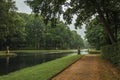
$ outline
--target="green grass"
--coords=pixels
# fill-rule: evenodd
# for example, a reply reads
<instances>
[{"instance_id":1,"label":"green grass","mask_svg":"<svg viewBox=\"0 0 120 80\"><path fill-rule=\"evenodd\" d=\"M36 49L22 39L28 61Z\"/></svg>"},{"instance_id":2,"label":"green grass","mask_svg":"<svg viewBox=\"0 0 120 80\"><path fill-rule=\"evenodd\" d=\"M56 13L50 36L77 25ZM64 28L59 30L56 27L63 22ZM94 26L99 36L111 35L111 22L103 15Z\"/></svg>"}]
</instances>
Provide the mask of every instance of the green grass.
<instances>
[{"instance_id":1,"label":"green grass","mask_svg":"<svg viewBox=\"0 0 120 80\"><path fill-rule=\"evenodd\" d=\"M57 53L64 52L73 52L75 50L14 50L10 52L21 52L32 53L36 52L47 53L52 53L59 52Z\"/></svg>"},{"instance_id":2,"label":"green grass","mask_svg":"<svg viewBox=\"0 0 120 80\"><path fill-rule=\"evenodd\" d=\"M74 52L76 50L10 50L10 51L9 55L6 54L6 51L0 51L0 56L14 56L17 55L14 53L59 53L70 52Z\"/></svg>"},{"instance_id":3,"label":"green grass","mask_svg":"<svg viewBox=\"0 0 120 80\"><path fill-rule=\"evenodd\" d=\"M31 53L39 52L44 53L52 53L59 52L57 53L64 52L74 52L76 50L10 50L11 53L16 53L20 52ZM0 55L2 53L3 54L7 53L5 52L7 51L0 51Z\"/></svg>"},{"instance_id":4,"label":"green grass","mask_svg":"<svg viewBox=\"0 0 120 80\"><path fill-rule=\"evenodd\" d=\"M100 52L100 50L93 49L89 49L90 52Z\"/></svg>"},{"instance_id":5,"label":"green grass","mask_svg":"<svg viewBox=\"0 0 120 80\"><path fill-rule=\"evenodd\" d=\"M48 62L38 65L31 67L25 68L9 74L8 75L0 76L0 80L48 80L55 75L60 72L65 68L77 60L82 56L80 55L76 55L72 56L69 56L61 58Z\"/></svg>"},{"instance_id":6,"label":"green grass","mask_svg":"<svg viewBox=\"0 0 120 80\"><path fill-rule=\"evenodd\" d=\"M88 49L89 54L97 54L101 52L100 50L92 49Z\"/></svg>"},{"instance_id":7,"label":"green grass","mask_svg":"<svg viewBox=\"0 0 120 80\"><path fill-rule=\"evenodd\" d=\"M7 55L6 51L0 51L0 56L16 56L16 54L12 52L8 54Z\"/></svg>"}]
</instances>

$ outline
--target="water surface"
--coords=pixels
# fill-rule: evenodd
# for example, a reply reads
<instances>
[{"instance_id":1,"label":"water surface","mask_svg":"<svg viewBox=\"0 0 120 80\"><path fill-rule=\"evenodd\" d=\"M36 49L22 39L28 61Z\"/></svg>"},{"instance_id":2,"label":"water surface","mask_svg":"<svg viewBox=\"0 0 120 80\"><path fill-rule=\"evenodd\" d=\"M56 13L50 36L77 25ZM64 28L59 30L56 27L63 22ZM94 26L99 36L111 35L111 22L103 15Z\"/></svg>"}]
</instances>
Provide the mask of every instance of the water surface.
<instances>
[{"instance_id":1,"label":"water surface","mask_svg":"<svg viewBox=\"0 0 120 80\"><path fill-rule=\"evenodd\" d=\"M39 53L17 53L17 56L13 57L8 56L6 57L0 57L0 75L9 74L7 73L13 72L20 69L27 67L28 67L39 64L49 61L59 58L72 54L77 54L75 53L51 53L47 54Z\"/></svg>"},{"instance_id":2,"label":"water surface","mask_svg":"<svg viewBox=\"0 0 120 80\"><path fill-rule=\"evenodd\" d=\"M49 54L45 53L17 53L17 56L13 57L8 56L6 57L0 57L0 75L4 75L9 73L12 72L19 70L23 68L32 66L43 63L49 61L59 58L69 55L77 55L77 51L74 53L69 53L71 52L63 53L47 53ZM88 54L88 52L82 51L81 50L81 54Z\"/></svg>"}]
</instances>

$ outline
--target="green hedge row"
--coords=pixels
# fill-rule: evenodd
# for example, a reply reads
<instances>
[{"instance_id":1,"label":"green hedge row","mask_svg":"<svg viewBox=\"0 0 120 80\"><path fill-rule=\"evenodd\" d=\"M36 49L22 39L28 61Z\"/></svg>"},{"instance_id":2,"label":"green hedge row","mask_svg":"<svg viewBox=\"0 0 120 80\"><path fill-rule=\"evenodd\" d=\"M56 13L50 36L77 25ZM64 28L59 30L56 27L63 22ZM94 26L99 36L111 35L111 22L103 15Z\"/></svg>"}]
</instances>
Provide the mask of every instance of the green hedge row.
<instances>
[{"instance_id":1,"label":"green hedge row","mask_svg":"<svg viewBox=\"0 0 120 80\"><path fill-rule=\"evenodd\" d=\"M101 48L103 58L107 59L108 60L114 64L115 65L119 66L120 68L120 44L115 44L111 45L105 46Z\"/></svg>"}]
</instances>

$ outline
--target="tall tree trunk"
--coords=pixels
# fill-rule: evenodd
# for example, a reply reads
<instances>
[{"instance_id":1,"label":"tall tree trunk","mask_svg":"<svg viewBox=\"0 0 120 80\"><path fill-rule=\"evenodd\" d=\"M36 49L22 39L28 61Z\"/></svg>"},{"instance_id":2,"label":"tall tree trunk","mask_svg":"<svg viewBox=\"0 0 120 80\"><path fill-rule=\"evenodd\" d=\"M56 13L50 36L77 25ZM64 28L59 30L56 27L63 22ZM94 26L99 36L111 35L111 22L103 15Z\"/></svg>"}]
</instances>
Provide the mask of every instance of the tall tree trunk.
<instances>
[{"instance_id":1,"label":"tall tree trunk","mask_svg":"<svg viewBox=\"0 0 120 80\"><path fill-rule=\"evenodd\" d=\"M117 12L113 12L113 14L114 26L115 27L114 30L115 28L114 32L116 40L117 43L117 34L118 30L117 32L118 26L118 16Z\"/></svg>"},{"instance_id":2,"label":"tall tree trunk","mask_svg":"<svg viewBox=\"0 0 120 80\"><path fill-rule=\"evenodd\" d=\"M93 4L97 9L97 12L100 18L103 23L105 30L112 44L116 42L117 40L115 38L114 34L111 29L111 27L108 22L104 15L104 11L103 13L100 7L100 4L96 1L98 0L91 0ZM105 0L102 0L101 3L104 3Z\"/></svg>"},{"instance_id":3,"label":"tall tree trunk","mask_svg":"<svg viewBox=\"0 0 120 80\"><path fill-rule=\"evenodd\" d=\"M112 44L116 42L115 36L114 35L110 27L110 26L106 20L101 10L98 8L97 10L100 18L104 25L105 29L106 32L110 39Z\"/></svg>"}]
</instances>

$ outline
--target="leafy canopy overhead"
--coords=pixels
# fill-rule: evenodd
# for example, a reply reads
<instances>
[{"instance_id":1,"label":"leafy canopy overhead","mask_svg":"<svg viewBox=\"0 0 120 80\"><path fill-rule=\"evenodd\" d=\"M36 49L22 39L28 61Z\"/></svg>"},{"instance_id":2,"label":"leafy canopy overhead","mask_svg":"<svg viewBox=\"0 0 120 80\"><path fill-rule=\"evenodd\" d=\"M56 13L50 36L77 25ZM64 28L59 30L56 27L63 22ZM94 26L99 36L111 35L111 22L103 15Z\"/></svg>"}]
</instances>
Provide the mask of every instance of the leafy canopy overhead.
<instances>
[{"instance_id":1,"label":"leafy canopy overhead","mask_svg":"<svg viewBox=\"0 0 120 80\"><path fill-rule=\"evenodd\" d=\"M33 1L30 0L25 1L29 4L33 11L34 12L43 16L46 21L48 21L48 19L52 21L56 21L56 18L58 18L62 12L62 6L60 5L63 5L65 1L66 0L31 0Z\"/></svg>"},{"instance_id":2,"label":"leafy canopy overhead","mask_svg":"<svg viewBox=\"0 0 120 80\"><path fill-rule=\"evenodd\" d=\"M111 41L111 43L117 42L116 41L116 40L115 36L112 31L112 26L116 27L116 31L117 33L117 28L116 23L117 25L119 21L115 21L118 20L117 18L120 13L120 0L28 0L26 1L28 5L32 8L34 12L43 16L45 20L45 21L49 19L49 20L53 20L51 21L53 22L57 20L55 19L60 17L60 14L63 14L63 17L65 21L69 24L72 22L72 19L74 15L77 15L77 17L75 25L76 27L80 27L83 23L87 23L91 21L93 15L94 16L96 17L99 16L100 20L103 24L105 28L105 30ZM63 8L65 7L67 7L65 11ZM110 23L113 23L113 25L110 25Z\"/></svg>"},{"instance_id":3,"label":"leafy canopy overhead","mask_svg":"<svg viewBox=\"0 0 120 80\"><path fill-rule=\"evenodd\" d=\"M38 13L43 16L44 16L45 19L52 19L60 17L60 14L64 14L64 18L67 22L68 23L70 24L72 20L73 16L73 15L77 15L77 17L75 25L78 26L89 21L93 15L100 14L99 10L103 11L102 12L102 13L113 11L120 11L120 0L28 0L26 1L28 4L33 10L33 12ZM63 7L67 7L67 10L63 10Z\"/></svg>"}]
</instances>

